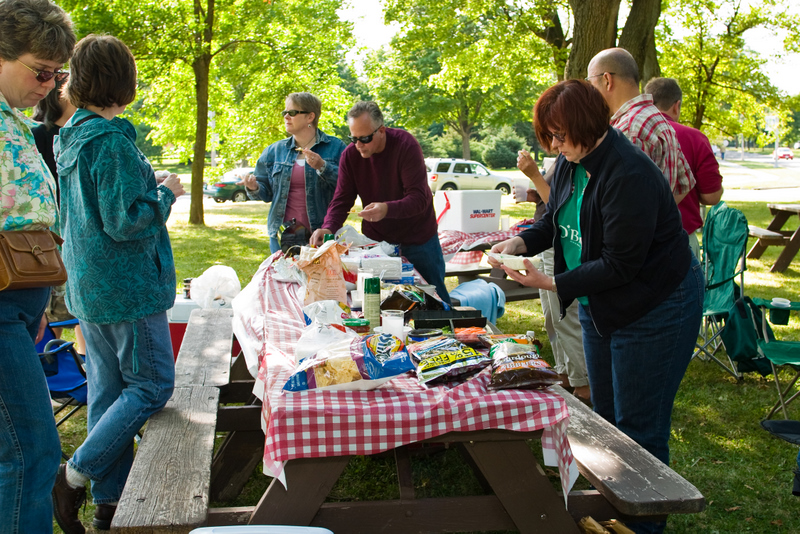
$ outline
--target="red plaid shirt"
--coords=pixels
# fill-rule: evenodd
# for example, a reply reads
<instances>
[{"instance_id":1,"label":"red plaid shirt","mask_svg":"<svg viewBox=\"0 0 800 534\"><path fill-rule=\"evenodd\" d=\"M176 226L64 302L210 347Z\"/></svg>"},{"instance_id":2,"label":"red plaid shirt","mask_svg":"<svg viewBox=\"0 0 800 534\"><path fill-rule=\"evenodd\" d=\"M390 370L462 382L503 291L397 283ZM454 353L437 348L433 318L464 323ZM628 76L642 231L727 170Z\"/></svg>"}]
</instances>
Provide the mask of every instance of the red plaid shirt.
<instances>
[{"instance_id":1,"label":"red plaid shirt","mask_svg":"<svg viewBox=\"0 0 800 534\"><path fill-rule=\"evenodd\" d=\"M682 152L674 130L665 117L653 104L652 95L643 94L626 102L611 118L611 125L619 130L636 146L646 153L662 171L669 182L671 190L676 194L688 193L695 185L695 179Z\"/></svg>"}]
</instances>

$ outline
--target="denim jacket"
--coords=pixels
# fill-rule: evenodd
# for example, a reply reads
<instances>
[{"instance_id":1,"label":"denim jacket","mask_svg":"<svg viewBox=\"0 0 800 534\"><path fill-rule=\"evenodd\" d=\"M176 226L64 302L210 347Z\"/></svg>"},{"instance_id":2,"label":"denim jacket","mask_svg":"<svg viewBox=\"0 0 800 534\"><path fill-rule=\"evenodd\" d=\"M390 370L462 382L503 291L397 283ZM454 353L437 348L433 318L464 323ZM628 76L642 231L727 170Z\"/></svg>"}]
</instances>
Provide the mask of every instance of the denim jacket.
<instances>
[{"instance_id":1,"label":"denim jacket","mask_svg":"<svg viewBox=\"0 0 800 534\"><path fill-rule=\"evenodd\" d=\"M292 136L274 143L267 147L257 161L254 173L259 186L258 191L249 191L248 196L272 203L267 222L269 236L275 238L284 219L291 178L292 169L297 158L297 146ZM326 164L321 173L309 165L305 165L306 207L312 231L321 227L336 187L340 157L346 146L340 139L325 134L318 129L315 143L310 149L321 156Z\"/></svg>"}]
</instances>

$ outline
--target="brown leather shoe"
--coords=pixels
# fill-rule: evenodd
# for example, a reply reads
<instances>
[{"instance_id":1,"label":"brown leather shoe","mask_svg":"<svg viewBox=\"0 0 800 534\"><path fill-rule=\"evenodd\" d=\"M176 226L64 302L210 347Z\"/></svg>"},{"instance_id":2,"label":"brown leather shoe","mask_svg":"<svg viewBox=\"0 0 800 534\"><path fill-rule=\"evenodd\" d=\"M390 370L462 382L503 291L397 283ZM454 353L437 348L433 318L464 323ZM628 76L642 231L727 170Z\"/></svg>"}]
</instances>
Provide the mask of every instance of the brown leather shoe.
<instances>
[{"instance_id":1,"label":"brown leather shoe","mask_svg":"<svg viewBox=\"0 0 800 534\"><path fill-rule=\"evenodd\" d=\"M85 529L78 517L78 513L86 497L86 491L85 487L73 488L67 483L66 476L66 464L61 464L59 468L55 484L52 492L52 496L55 518L58 524L65 534L85 534Z\"/></svg>"},{"instance_id":2,"label":"brown leather shoe","mask_svg":"<svg viewBox=\"0 0 800 534\"><path fill-rule=\"evenodd\" d=\"M97 504L95 510L92 526L98 530L110 530L112 521L116 510L116 505L106 504Z\"/></svg>"}]
</instances>

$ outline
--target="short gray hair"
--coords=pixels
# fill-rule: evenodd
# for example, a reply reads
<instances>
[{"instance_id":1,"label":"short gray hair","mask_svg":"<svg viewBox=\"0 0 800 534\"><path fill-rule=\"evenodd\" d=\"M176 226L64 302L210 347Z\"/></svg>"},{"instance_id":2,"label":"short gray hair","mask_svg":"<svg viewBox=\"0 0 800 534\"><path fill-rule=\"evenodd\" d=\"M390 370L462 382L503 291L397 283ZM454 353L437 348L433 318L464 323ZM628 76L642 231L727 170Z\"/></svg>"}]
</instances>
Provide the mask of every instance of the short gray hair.
<instances>
[{"instance_id":1,"label":"short gray hair","mask_svg":"<svg viewBox=\"0 0 800 534\"><path fill-rule=\"evenodd\" d=\"M65 63L70 59L76 40L71 19L64 10L49 0L0 0L0 58L7 61L12 61L29 52L37 59Z\"/></svg>"},{"instance_id":2,"label":"short gray hair","mask_svg":"<svg viewBox=\"0 0 800 534\"><path fill-rule=\"evenodd\" d=\"M322 104L320 99L311 93L306 92L290 93L286 98L286 100L292 100L292 102L301 108L300 111L306 111L314 113L313 125L316 127L320 117Z\"/></svg>"},{"instance_id":3,"label":"short gray hair","mask_svg":"<svg viewBox=\"0 0 800 534\"><path fill-rule=\"evenodd\" d=\"M366 113L369 115L373 128L376 129L384 125L384 120L383 115L378 105L372 101L359 101L353 105L347 115L347 119L355 119Z\"/></svg>"},{"instance_id":4,"label":"short gray hair","mask_svg":"<svg viewBox=\"0 0 800 534\"><path fill-rule=\"evenodd\" d=\"M662 111L666 111L676 103L682 99L682 91L677 81L672 78L661 78L657 77L651 79L646 85L643 93L652 95L655 106Z\"/></svg>"}]
</instances>

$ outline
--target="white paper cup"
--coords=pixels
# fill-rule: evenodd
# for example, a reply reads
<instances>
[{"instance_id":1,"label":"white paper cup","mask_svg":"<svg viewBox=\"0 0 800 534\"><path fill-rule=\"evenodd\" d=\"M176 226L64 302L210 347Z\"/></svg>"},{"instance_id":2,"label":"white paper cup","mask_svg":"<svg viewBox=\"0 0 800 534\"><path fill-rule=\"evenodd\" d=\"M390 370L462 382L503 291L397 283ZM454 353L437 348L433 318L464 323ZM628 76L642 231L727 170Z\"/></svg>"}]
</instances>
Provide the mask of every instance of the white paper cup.
<instances>
[{"instance_id":1,"label":"white paper cup","mask_svg":"<svg viewBox=\"0 0 800 534\"><path fill-rule=\"evenodd\" d=\"M527 191L530 186L526 183L515 183L515 187L514 194L515 203L521 203L527 201Z\"/></svg>"},{"instance_id":2,"label":"white paper cup","mask_svg":"<svg viewBox=\"0 0 800 534\"><path fill-rule=\"evenodd\" d=\"M789 299L781 298L777 298L777 297L772 299L771 303L773 306L787 308L791 307L791 302Z\"/></svg>"},{"instance_id":3,"label":"white paper cup","mask_svg":"<svg viewBox=\"0 0 800 534\"><path fill-rule=\"evenodd\" d=\"M508 231L509 229L510 224L510 220L508 215L502 215L500 220L501 222L501 230L504 231Z\"/></svg>"}]
</instances>

